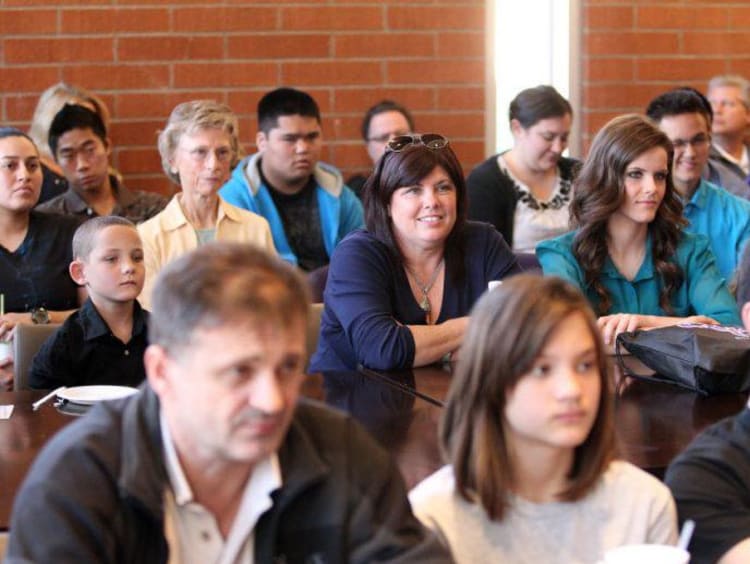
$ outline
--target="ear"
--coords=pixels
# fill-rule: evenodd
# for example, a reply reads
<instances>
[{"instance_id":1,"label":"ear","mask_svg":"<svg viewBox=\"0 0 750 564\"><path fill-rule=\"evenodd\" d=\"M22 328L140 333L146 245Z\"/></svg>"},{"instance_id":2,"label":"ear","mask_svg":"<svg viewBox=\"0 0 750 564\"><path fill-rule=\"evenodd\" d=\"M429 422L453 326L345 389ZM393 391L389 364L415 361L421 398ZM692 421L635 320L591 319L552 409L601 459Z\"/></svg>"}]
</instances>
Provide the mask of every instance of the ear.
<instances>
[{"instance_id":1,"label":"ear","mask_svg":"<svg viewBox=\"0 0 750 564\"><path fill-rule=\"evenodd\" d=\"M69 268L69 273L74 282L80 286L85 286L87 282L85 274L85 263L80 259L76 259L70 263Z\"/></svg>"},{"instance_id":2,"label":"ear","mask_svg":"<svg viewBox=\"0 0 750 564\"><path fill-rule=\"evenodd\" d=\"M157 395L161 398L163 394L167 393L170 387L170 384L167 372L167 366L169 359L165 349L161 346L152 344L148 346L144 353L144 364L148 382Z\"/></svg>"},{"instance_id":3,"label":"ear","mask_svg":"<svg viewBox=\"0 0 750 564\"><path fill-rule=\"evenodd\" d=\"M514 136L519 136L524 130L524 129L520 122L516 119L512 119L510 122L510 127L511 131Z\"/></svg>"},{"instance_id":4,"label":"ear","mask_svg":"<svg viewBox=\"0 0 750 564\"><path fill-rule=\"evenodd\" d=\"M108 158L111 157L112 147L112 143L110 138L106 137L103 141L103 142L105 149L106 154Z\"/></svg>"},{"instance_id":5,"label":"ear","mask_svg":"<svg viewBox=\"0 0 750 564\"><path fill-rule=\"evenodd\" d=\"M741 316L744 328L750 332L750 301L743 304L741 311Z\"/></svg>"},{"instance_id":6,"label":"ear","mask_svg":"<svg viewBox=\"0 0 750 564\"><path fill-rule=\"evenodd\" d=\"M266 135L263 131L259 131L256 135L256 145L259 152L264 151L267 146L268 139Z\"/></svg>"}]
</instances>

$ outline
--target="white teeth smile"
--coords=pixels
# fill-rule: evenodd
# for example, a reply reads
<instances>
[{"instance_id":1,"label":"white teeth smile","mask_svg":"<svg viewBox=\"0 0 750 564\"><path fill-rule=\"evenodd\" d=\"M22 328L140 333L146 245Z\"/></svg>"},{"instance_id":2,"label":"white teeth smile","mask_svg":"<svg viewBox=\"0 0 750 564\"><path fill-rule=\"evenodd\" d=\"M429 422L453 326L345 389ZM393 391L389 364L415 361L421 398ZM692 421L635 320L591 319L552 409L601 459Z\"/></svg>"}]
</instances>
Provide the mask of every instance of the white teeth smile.
<instances>
[{"instance_id":1,"label":"white teeth smile","mask_svg":"<svg viewBox=\"0 0 750 564\"><path fill-rule=\"evenodd\" d=\"M429 223L433 223L439 221L440 221L441 217L439 216L426 216L428 217L418 218L418 221L423 222Z\"/></svg>"}]
</instances>

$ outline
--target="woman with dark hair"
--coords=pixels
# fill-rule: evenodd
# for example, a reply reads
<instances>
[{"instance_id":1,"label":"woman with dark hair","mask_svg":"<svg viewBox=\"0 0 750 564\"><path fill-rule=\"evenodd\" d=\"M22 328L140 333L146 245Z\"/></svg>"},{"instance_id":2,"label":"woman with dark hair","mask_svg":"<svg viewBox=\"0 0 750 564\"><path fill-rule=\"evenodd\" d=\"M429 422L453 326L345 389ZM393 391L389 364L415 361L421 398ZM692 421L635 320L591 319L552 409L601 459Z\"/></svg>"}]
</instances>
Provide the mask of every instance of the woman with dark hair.
<instances>
[{"instance_id":1,"label":"woman with dark hair","mask_svg":"<svg viewBox=\"0 0 750 564\"><path fill-rule=\"evenodd\" d=\"M537 242L557 236L569 230L568 206L572 195L571 185L580 162L561 156L567 146L573 113L570 103L551 86L539 86L521 91L510 104L509 112L510 126L514 141L512 149L491 157L472 171L467 180L469 195L469 217L474 220L483 221L493 224L515 251L533 252Z\"/></svg>"},{"instance_id":2,"label":"woman with dark hair","mask_svg":"<svg viewBox=\"0 0 750 564\"><path fill-rule=\"evenodd\" d=\"M469 310L490 282L520 271L513 254L492 226L466 221L466 189L460 164L445 138L436 134L398 136L387 143L386 151L365 186L364 193L366 231L356 231L338 245L331 260L326 288L318 349L311 362L313 371L354 370L360 365L379 370L403 369L439 361L457 349L463 337Z\"/></svg>"},{"instance_id":3,"label":"woman with dark hair","mask_svg":"<svg viewBox=\"0 0 750 564\"><path fill-rule=\"evenodd\" d=\"M707 239L703 236L683 232L682 205L671 180L672 144L663 132L643 116L632 114L617 117L604 126L594 139L590 152L576 182L575 194L571 207L571 221L578 230L538 245L537 253L545 274L560 276L572 282L583 291L600 317L599 322L606 343L610 344L618 332L675 324L684 321L741 325L737 308L718 270Z\"/></svg>"},{"instance_id":4,"label":"woman with dark hair","mask_svg":"<svg viewBox=\"0 0 750 564\"><path fill-rule=\"evenodd\" d=\"M676 539L676 509L668 489L655 478L627 462L614 460L613 400L607 359L592 310L578 290L559 278L522 275L489 292L475 306L453 377L438 437L448 464L418 485L409 495L415 514L449 546L456 563L494 562L599 563L608 549L624 544L651 543L673 544Z\"/></svg>"}]
</instances>

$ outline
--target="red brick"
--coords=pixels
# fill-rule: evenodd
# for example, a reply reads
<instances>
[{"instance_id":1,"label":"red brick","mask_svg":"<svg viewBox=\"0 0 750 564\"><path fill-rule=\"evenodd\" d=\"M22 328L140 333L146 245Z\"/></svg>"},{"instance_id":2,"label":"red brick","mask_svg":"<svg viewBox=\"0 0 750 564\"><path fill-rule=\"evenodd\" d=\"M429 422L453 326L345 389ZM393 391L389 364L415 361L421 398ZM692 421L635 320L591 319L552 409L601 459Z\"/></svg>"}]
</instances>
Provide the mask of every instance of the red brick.
<instances>
[{"instance_id":1,"label":"red brick","mask_svg":"<svg viewBox=\"0 0 750 564\"><path fill-rule=\"evenodd\" d=\"M712 7L708 5L702 5L697 7L686 7L642 6L637 7L637 25L644 29L671 29L682 30L687 29L691 30L700 29L721 29L726 28L728 21L728 16L726 8L720 7Z\"/></svg>"},{"instance_id":2,"label":"red brick","mask_svg":"<svg viewBox=\"0 0 750 564\"><path fill-rule=\"evenodd\" d=\"M276 63L220 63L216 62L211 64L183 63L174 64L174 87L182 88L205 87L209 88L226 87L239 87L265 85L275 85L278 81L278 72Z\"/></svg>"},{"instance_id":3,"label":"red brick","mask_svg":"<svg viewBox=\"0 0 750 564\"><path fill-rule=\"evenodd\" d=\"M393 29L468 30L485 30L485 9L483 4L480 5L457 6L389 6L387 16L388 28Z\"/></svg>"},{"instance_id":4,"label":"red brick","mask_svg":"<svg viewBox=\"0 0 750 564\"><path fill-rule=\"evenodd\" d=\"M11 93L33 92L37 94L52 84L60 80L59 67L55 66L53 67L36 67L32 70L25 67L0 67L0 83L4 92Z\"/></svg>"},{"instance_id":5,"label":"red brick","mask_svg":"<svg viewBox=\"0 0 750 564\"><path fill-rule=\"evenodd\" d=\"M482 61L431 61L409 61L405 62L395 61L387 61L387 82L392 83L433 84L448 84L455 83L464 84L468 83L477 84L483 84L485 68Z\"/></svg>"},{"instance_id":6,"label":"red brick","mask_svg":"<svg viewBox=\"0 0 750 564\"><path fill-rule=\"evenodd\" d=\"M424 132L436 132L451 138L475 138L484 136L484 113L446 113L442 112L433 114L425 115L420 116L420 130Z\"/></svg>"},{"instance_id":7,"label":"red brick","mask_svg":"<svg viewBox=\"0 0 750 564\"><path fill-rule=\"evenodd\" d=\"M369 34L354 34L338 35L334 37L335 56L340 58L355 57L370 57L374 58L393 57L420 57L431 56L435 54L434 43L434 36L430 33L393 33L381 32Z\"/></svg>"},{"instance_id":8,"label":"red brick","mask_svg":"<svg viewBox=\"0 0 750 564\"><path fill-rule=\"evenodd\" d=\"M715 74L717 66L723 62L719 59L672 58L639 58L636 63L636 80L648 81L655 80L687 81L692 80L707 80Z\"/></svg>"},{"instance_id":9,"label":"red brick","mask_svg":"<svg viewBox=\"0 0 750 564\"><path fill-rule=\"evenodd\" d=\"M98 65L68 66L63 68L63 80L76 84L81 84L93 90L109 90L166 88L169 83L169 68L166 64L160 65L120 65Z\"/></svg>"},{"instance_id":10,"label":"red brick","mask_svg":"<svg viewBox=\"0 0 750 564\"><path fill-rule=\"evenodd\" d=\"M250 30L271 30L277 28L278 13L276 8L252 6L253 7L233 8L215 6L204 8L174 8L174 30L178 32L196 32L213 31L222 32L239 31L246 32Z\"/></svg>"},{"instance_id":11,"label":"red brick","mask_svg":"<svg viewBox=\"0 0 750 564\"><path fill-rule=\"evenodd\" d=\"M141 174L161 170L161 161L155 142L153 148L115 148L116 161L116 165L119 171L124 174Z\"/></svg>"},{"instance_id":12,"label":"red brick","mask_svg":"<svg viewBox=\"0 0 750 564\"><path fill-rule=\"evenodd\" d=\"M689 54L711 54L719 56L724 56L733 54L744 55L750 51L750 37L747 33L727 32L686 32L684 38L684 53Z\"/></svg>"},{"instance_id":13,"label":"red brick","mask_svg":"<svg viewBox=\"0 0 750 564\"><path fill-rule=\"evenodd\" d=\"M344 170L358 169L362 169L366 170L372 167L372 163L366 151L364 142L353 142L331 145L332 159L332 164ZM348 178L350 174L343 175Z\"/></svg>"},{"instance_id":14,"label":"red brick","mask_svg":"<svg viewBox=\"0 0 750 564\"><path fill-rule=\"evenodd\" d=\"M307 30L342 31L382 29L383 25L383 10L379 7L346 7L320 6L310 7L281 7L281 29L286 31Z\"/></svg>"},{"instance_id":15,"label":"red brick","mask_svg":"<svg viewBox=\"0 0 750 564\"><path fill-rule=\"evenodd\" d=\"M332 120L324 118L324 129L327 138L334 139L357 139L360 134L361 116L338 116Z\"/></svg>"},{"instance_id":16,"label":"red brick","mask_svg":"<svg viewBox=\"0 0 750 564\"><path fill-rule=\"evenodd\" d=\"M485 57L485 38L483 34L479 34L472 32L443 32L438 35L437 40L438 51L437 58Z\"/></svg>"},{"instance_id":17,"label":"red brick","mask_svg":"<svg viewBox=\"0 0 750 564\"><path fill-rule=\"evenodd\" d=\"M30 95L10 94L4 97L5 107L4 122L15 121L30 122L32 116L38 100L38 95Z\"/></svg>"},{"instance_id":18,"label":"red brick","mask_svg":"<svg viewBox=\"0 0 750 564\"><path fill-rule=\"evenodd\" d=\"M127 175L127 185L130 189L150 191L161 194L165 196L171 197L179 188L168 179L163 173L159 174L143 175L131 174Z\"/></svg>"},{"instance_id":19,"label":"red brick","mask_svg":"<svg viewBox=\"0 0 750 564\"><path fill-rule=\"evenodd\" d=\"M435 105L435 97L432 90L421 87L414 88L392 87L378 86L374 88L338 89L335 94L334 110L338 112L359 112L362 117L368 108L384 99L389 99L401 104L409 109L413 114L420 110L432 109Z\"/></svg>"},{"instance_id":20,"label":"red brick","mask_svg":"<svg viewBox=\"0 0 750 564\"><path fill-rule=\"evenodd\" d=\"M87 38L67 39L48 39L36 38L34 39L7 39L4 43L5 62L9 64L30 63L74 62L104 62L113 60L113 39L91 39Z\"/></svg>"},{"instance_id":21,"label":"red brick","mask_svg":"<svg viewBox=\"0 0 750 564\"><path fill-rule=\"evenodd\" d=\"M621 115L622 112L614 110L605 110L607 111L587 112L585 118L586 130L590 132L591 140L599 130L607 123L616 116ZM584 151L581 156L585 156L588 151ZM635 111L643 111L641 109Z\"/></svg>"},{"instance_id":22,"label":"red brick","mask_svg":"<svg viewBox=\"0 0 750 564\"><path fill-rule=\"evenodd\" d=\"M603 55L626 54L630 55L659 54L672 54L678 51L679 46L678 39L680 34L672 33L650 32L646 33L624 32L619 33L611 32L595 32L586 35L584 48L589 56L596 55Z\"/></svg>"},{"instance_id":23,"label":"red brick","mask_svg":"<svg viewBox=\"0 0 750 564\"><path fill-rule=\"evenodd\" d=\"M161 61L222 59L224 51L224 39L219 36L167 36L165 37L122 37L118 39L117 48L118 61Z\"/></svg>"},{"instance_id":24,"label":"red brick","mask_svg":"<svg viewBox=\"0 0 750 564\"><path fill-rule=\"evenodd\" d=\"M176 105L183 102L199 99L210 99L222 101L224 96L220 90L211 92L205 91L198 92L182 91L178 92L169 91L153 93L125 93L117 95L113 107L115 115L120 119L137 118L161 118L166 122L167 117Z\"/></svg>"},{"instance_id":25,"label":"red brick","mask_svg":"<svg viewBox=\"0 0 750 564\"><path fill-rule=\"evenodd\" d=\"M141 33L165 31L169 29L169 13L167 9L149 9L141 8L121 9L109 7L105 9L61 10L61 25L62 33L71 34L109 34L117 32L136 32Z\"/></svg>"},{"instance_id":26,"label":"red brick","mask_svg":"<svg viewBox=\"0 0 750 564\"><path fill-rule=\"evenodd\" d=\"M632 29L634 21L634 9L630 6L590 6L585 13L586 27L590 29Z\"/></svg>"},{"instance_id":27,"label":"red brick","mask_svg":"<svg viewBox=\"0 0 750 564\"><path fill-rule=\"evenodd\" d=\"M165 114L161 120L145 120L122 122L115 122L110 129L110 134L113 141L116 146L143 146L156 148L156 144L158 131L163 128L167 120L168 114Z\"/></svg>"},{"instance_id":28,"label":"red brick","mask_svg":"<svg viewBox=\"0 0 750 564\"><path fill-rule=\"evenodd\" d=\"M456 154L462 166L465 176L477 165L486 159L488 155L494 152L494 148L487 151L483 140L455 139L451 139L451 146Z\"/></svg>"},{"instance_id":29,"label":"red brick","mask_svg":"<svg viewBox=\"0 0 750 564\"><path fill-rule=\"evenodd\" d=\"M0 19L0 35L4 36L34 34L34 35L47 34L54 34L57 30L57 15L55 10L36 10L16 9L18 10L0 8L2 15Z\"/></svg>"},{"instance_id":30,"label":"red brick","mask_svg":"<svg viewBox=\"0 0 750 564\"><path fill-rule=\"evenodd\" d=\"M282 63L281 82L285 84L305 86L306 85L333 85L378 84L382 82L382 74L380 62L349 62L339 61L337 62L328 62Z\"/></svg>"},{"instance_id":31,"label":"red brick","mask_svg":"<svg viewBox=\"0 0 750 564\"><path fill-rule=\"evenodd\" d=\"M55 4L49 0L3 0L3 6L34 6L43 5L49 8L49 4ZM64 3L68 5L100 5L111 4L111 0L68 0Z\"/></svg>"},{"instance_id":32,"label":"red brick","mask_svg":"<svg viewBox=\"0 0 750 564\"><path fill-rule=\"evenodd\" d=\"M621 112L628 111L642 112L649 101L655 96L667 89L670 85L658 84L642 84L624 83L626 84L590 85L584 89L584 99L588 108L617 110Z\"/></svg>"},{"instance_id":33,"label":"red brick","mask_svg":"<svg viewBox=\"0 0 750 564\"><path fill-rule=\"evenodd\" d=\"M484 87L442 87L437 89L437 101L436 108L442 110L485 110L485 92Z\"/></svg>"},{"instance_id":34,"label":"red brick","mask_svg":"<svg viewBox=\"0 0 750 564\"><path fill-rule=\"evenodd\" d=\"M331 50L331 36L322 34L307 34L301 35L283 34L274 35L245 35L228 37L228 58L233 59L241 58L246 59L309 58L318 58L330 56Z\"/></svg>"},{"instance_id":35,"label":"red brick","mask_svg":"<svg viewBox=\"0 0 750 564\"><path fill-rule=\"evenodd\" d=\"M621 57L619 58L604 58L588 59L584 69L586 81L624 81L633 80L635 75L635 63L633 59L629 57Z\"/></svg>"},{"instance_id":36,"label":"red brick","mask_svg":"<svg viewBox=\"0 0 750 564\"><path fill-rule=\"evenodd\" d=\"M729 29L742 29L746 30L750 29L750 7L730 7L728 13Z\"/></svg>"}]
</instances>

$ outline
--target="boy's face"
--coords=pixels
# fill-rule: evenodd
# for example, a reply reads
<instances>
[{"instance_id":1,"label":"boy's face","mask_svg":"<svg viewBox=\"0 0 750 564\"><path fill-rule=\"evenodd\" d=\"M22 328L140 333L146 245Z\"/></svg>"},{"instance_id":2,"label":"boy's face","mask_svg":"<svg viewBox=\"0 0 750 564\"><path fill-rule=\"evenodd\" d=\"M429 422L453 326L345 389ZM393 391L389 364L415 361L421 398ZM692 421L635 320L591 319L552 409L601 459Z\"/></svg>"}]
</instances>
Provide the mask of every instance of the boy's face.
<instances>
[{"instance_id":1,"label":"boy's face","mask_svg":"<svg viewBox=\"0 0 750 564\"><path fill-rule=\"evenodd\" d=\"M71 265L71 275L78 284L84 285L95 304L105 302L120 303L135 300L143 288L145 273L143 246L137 231L129 226L113 225L105 228L96 234L94 244L88 258L84 259L77 258Z\"/></svg>"},{"instance_id":2,"label":"boy's face","mask_svg":"<svg viewBox=\"0 0 750 564\"><path fill-rule=\"evenodd\" d=\"M99 191L108 179L110 146L108 142L103 141L89 128L81 129L77 128L66 132L59 138L57 150L55 157L71 187L79 194L84 194L88 191Z\"/></svg>"}]
</instances>

